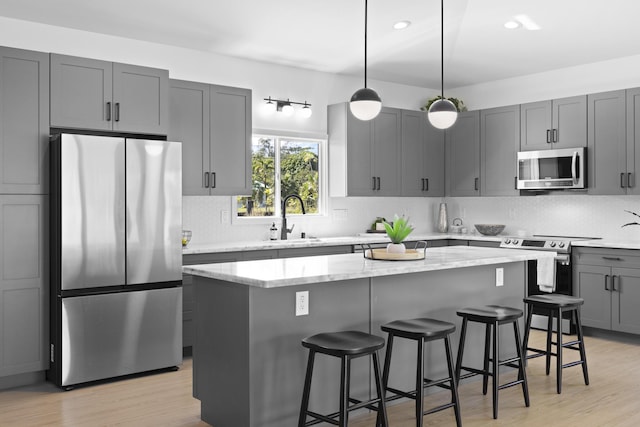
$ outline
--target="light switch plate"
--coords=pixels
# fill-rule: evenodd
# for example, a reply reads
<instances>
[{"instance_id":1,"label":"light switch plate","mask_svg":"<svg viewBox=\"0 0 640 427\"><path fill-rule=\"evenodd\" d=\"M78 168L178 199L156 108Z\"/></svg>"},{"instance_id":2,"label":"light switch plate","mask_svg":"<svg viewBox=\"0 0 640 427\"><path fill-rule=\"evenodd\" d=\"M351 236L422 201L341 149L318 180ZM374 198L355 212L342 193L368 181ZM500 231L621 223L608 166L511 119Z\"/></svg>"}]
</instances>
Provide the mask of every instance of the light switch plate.
<instances>
[{"instance_id":1,"label":"light switch plate","mask_svg":"<svg viewBox=\"0 0 640 427\"><path fill-rule=\"evenodd\" d=\"M504 285L504 268L496 268L496 286L499 287Z\"/></svg>"}]
</instances>

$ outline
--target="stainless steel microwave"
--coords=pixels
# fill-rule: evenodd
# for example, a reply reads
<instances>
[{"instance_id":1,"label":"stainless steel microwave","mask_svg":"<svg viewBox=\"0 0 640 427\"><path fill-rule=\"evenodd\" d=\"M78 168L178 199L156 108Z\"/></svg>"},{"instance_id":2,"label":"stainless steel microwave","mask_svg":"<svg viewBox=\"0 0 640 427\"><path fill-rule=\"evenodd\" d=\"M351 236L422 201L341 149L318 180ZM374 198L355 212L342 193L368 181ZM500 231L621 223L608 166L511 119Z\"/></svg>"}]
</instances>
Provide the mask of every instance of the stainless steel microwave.
<instances>
[{"instance_id":1,"label":"stainless steel microwave","mask_svg":"<svg viewBox=\"0 0 640 427\"><path fill-rule=\"evenodd\" d=\"M526 190L578 189L586 188L586 151L584 147L576 148L518 152L517 157L517 189Z\"/></svg>"}]
</instances>

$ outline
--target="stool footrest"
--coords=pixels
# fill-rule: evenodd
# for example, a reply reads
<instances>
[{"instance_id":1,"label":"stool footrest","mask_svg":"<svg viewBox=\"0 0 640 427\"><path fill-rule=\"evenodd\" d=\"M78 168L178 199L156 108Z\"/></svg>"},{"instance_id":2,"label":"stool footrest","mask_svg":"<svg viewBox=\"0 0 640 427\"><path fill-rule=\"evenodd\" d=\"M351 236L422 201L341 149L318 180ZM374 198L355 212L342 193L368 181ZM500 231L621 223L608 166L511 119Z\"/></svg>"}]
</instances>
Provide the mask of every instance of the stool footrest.
<instances>
[{"instance_id":1,"label":"stool footrest","mask_svg":"<svg viewBox=\"0 0 640 427\"><path fill-rule=\"evenodd\" d=\"M317 419L305 423L305 426L309 426L317 424L324 422L334 425L339 425L339 423L334 419L339 416L339 412L337 412L332 414L326 415L319 414L311 411L307 411L307 415Z\"/></svg>"},{"instance_id":2,"label":"stool footrest","mask_svg":"<svg viewBox=\"0 0 640 427\"><path fill-rule=\"evenodd\" d=\"M576 361L565 364L562 365L562 368L566 368L575 366L584 364L584 362L583 360L580 360Z\"/></svg>"},{"instance_id":3,"label":"stool footrest","mask_svg":"<svg viewBox=\"0 0 640 427\"><path fill-rule=\"evenodd\" d=\"M423 415L427 415L454 407L455 407L455 403L451 401L451 403L444 404L427 410L423 412Z\"/></svg>"},{"instance_id":4,"label":"stool footrest","mask_svg":"<svg viewBox=\"0 0 640 427\"><path fill-rule=\"evenodd\" d=\"M519 380L515 380L508 383L503 384L498 386L499 391L500 390L518 385L522 384L525 381L521 379Z\"/></svg>"}]
</instances>

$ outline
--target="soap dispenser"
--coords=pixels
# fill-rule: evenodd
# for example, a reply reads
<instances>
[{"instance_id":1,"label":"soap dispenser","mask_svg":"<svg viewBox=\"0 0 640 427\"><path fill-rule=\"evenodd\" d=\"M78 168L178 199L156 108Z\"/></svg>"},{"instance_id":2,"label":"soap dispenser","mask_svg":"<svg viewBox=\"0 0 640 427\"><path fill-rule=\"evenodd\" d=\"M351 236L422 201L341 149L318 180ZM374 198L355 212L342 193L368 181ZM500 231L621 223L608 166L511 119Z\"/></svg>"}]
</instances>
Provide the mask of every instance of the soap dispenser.
<instances>
[{"instance_id":1,"label":"soap dispenser","mask_svg":"<svg viewBox=\"0 0 640 427\"><path fill-rule=\"evenodd\" d=\"M278 240L278 229L274 222L273 222L269 230L270 234L270 240Z\"/></svg>"}]
</instances>

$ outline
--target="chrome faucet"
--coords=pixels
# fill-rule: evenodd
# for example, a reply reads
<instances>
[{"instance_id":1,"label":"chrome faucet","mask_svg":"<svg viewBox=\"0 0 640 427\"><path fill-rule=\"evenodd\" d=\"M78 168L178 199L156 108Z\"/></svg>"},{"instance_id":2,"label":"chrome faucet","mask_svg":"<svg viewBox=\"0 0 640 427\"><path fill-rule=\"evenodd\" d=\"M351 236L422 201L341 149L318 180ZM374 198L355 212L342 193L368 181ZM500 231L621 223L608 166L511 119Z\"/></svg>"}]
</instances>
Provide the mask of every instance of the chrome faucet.
<instances>
[{"instance_id":1,"label":"chrome faucet","mask_svg":"<svg viewBox=\"0 0 640 427\"><path fill-rule=\"evenodd\" d=\"M299 200L301 205L303 215L306 214L304 205L303 201L299 195L292 194L285 197L282 203L282 215L281 236L281 240L287 240L288 233L292 232L296 224L292 225L291 229L287 228L286 210L286 206L288 199L295 198Z\"/></svg>"}]
</instances>

